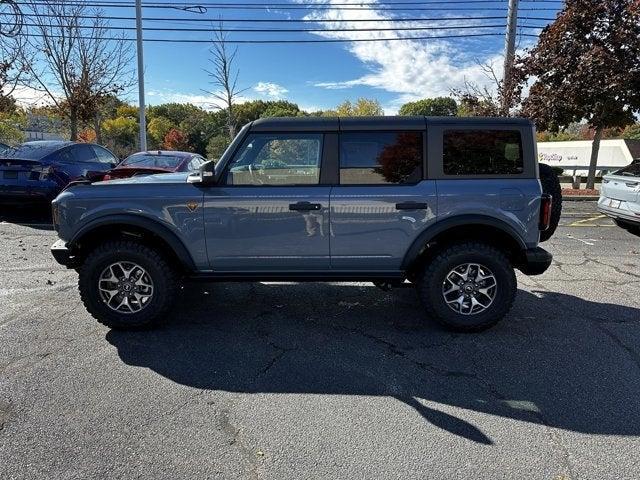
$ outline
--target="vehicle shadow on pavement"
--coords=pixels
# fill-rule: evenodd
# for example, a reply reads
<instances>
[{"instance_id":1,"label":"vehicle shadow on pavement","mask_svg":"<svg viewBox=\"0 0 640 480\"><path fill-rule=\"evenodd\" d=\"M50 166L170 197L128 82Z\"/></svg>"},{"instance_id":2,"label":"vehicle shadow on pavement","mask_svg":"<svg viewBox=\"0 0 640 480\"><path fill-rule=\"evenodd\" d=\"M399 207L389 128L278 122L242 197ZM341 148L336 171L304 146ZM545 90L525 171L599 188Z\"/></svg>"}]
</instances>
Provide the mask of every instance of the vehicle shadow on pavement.
<instances>
[{"instance_id":1,"label":"vehicle shadow on pavement","mask_svg":"<svg viewBox=\"0 0 640 480\"><path fill-rule=\"evenodd\" d=\"M51 206L46 203L41 205L0 205L0 222L4 222L28 226L32 228L43 230L53 230L51 214Z\"/></svg>"},{"instance_id":2,"label":"vehicle shadow on pavement","mask_svg":"<svg viewBox=\"0 0 640 480\"><path fill-rule=\"evenodd\" d=\"M149 368L163 377L194 388L246 393L289 393L394 397L416 410L428 423L449 432L482 444L493 444L493 440L469 421L452 414L454 407L517 420L589 434L640 435L640 358L636 352L640 338L640 310L620 305L596 303L560 293L520 291L513 311L499 326L481 334L462 335L450 333L426 321L412 288L385 293L372 286L321 284L251 284L188 285L166 325L158 330L134 332L110 331L106 337L126 364Z\"/></svg>"}]
</instances>

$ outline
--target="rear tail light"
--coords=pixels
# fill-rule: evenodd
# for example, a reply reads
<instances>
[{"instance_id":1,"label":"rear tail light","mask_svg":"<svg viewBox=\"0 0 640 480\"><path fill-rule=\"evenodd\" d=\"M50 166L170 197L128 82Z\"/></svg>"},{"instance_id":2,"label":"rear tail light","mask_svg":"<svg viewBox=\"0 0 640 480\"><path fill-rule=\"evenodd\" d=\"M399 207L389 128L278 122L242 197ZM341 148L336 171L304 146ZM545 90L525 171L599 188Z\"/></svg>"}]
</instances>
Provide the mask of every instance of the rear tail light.
<instances>
[{"instance_id":1,"label":"rear tail light","mask_svg":"<svg viewBox=\"0 0 640 480\"><path fill-rule=\"evenodd\" d=\"M546 231L550 227L552 210L552 196L548 194L543 194L541 198L540 219L539 227L540 231Z\"/></svg>"},{"instance_id":2,"label":"rear tail light","mask_svg":"<svg viewBox=\"0 0 640 480\"><path fill-rule=\"evenodd\" d=\"M106 181L111 180L111 176L109 174L105 174L103 178L102 177L102 181Z\"/></svg>"}]
</instances>

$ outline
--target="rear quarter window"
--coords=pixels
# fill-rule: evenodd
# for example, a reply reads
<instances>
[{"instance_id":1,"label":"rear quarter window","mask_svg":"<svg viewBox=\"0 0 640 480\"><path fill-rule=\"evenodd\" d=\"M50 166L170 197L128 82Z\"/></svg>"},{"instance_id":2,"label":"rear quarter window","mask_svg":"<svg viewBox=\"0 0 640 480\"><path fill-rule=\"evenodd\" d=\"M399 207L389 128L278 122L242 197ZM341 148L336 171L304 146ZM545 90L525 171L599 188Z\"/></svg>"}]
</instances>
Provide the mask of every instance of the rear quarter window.
<instances>
[{"instance_id":1,"label":"rear quarter window","mask_svg":"<svg viewBox=\"0 0 640 480\"><path fill-rule=\"evenodd\" d=\"M521 175L524 171L522 137L519 130L491 130L487 129L469 130L456 130L448 129L443 132L443 171L445 175L452 176L487 175Z\"/></svg>"}]
</instances>

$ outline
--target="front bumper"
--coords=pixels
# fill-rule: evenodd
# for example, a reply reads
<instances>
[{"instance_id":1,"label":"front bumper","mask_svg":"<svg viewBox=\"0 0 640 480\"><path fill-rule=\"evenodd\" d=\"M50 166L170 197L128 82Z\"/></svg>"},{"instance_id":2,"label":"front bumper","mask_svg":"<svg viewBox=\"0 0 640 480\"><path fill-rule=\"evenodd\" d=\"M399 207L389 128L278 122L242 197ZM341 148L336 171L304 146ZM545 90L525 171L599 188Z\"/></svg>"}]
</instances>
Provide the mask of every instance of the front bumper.
<instances>
[{"instance_id":1,"label":"front bumper","mask_svg":"<svg viewBox=\"0 0 640 480\"><path fill-rule=\"evenodd\" d=\"M526 275L533 276L543 274L551 265L553 258L552 254L540 247L537 247L532 249L528 249L524 251L521 259L517 266L520 271Z\"/></svg>"},{"instance_id":2,"label":"front bumper","mask_svg":"<svg viewBox=\"0 0 640 480\"><path fill-rule=\"evenodd\" d=\"M55 260L60 264L68 268L72 269L78 267L78 259L74 254L72 250L68 249L64 240L57 240L51 247L51 252Z\"/></svg>"}]
</instances>

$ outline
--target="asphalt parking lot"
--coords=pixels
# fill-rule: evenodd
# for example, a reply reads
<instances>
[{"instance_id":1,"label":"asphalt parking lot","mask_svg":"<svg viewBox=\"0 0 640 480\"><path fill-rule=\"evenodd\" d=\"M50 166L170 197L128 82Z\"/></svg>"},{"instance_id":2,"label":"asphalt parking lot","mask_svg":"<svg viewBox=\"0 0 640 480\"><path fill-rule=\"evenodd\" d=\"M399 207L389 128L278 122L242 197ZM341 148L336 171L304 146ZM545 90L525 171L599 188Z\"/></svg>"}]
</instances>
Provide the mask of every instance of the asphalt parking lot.
<instances>
[{"instance_id":1,"label":"asphalt parking lot","mask_svg":"<svg viewBox=\"0 0 640 480\"><path fill-rule=\"evenodd\" d=\"M559 231L546 247L556 256L553 267L541 277L519 277L519 296L506 321L484 334L456 335L425 322L413 289L384 292L368 284L187 284L165 328L136 333L111 331L91 319L82 306L76 288L76 273L57 266L47 250L55 238L45 216L5 210L0 216L0 479L140 478L145 479L219 478L516 479L640 479L640 240L595 213L595 202L567 202Z\"/></svg>"}]
</instances>

